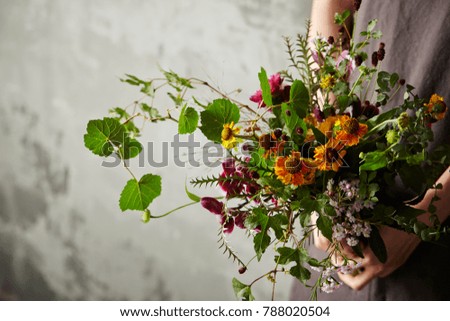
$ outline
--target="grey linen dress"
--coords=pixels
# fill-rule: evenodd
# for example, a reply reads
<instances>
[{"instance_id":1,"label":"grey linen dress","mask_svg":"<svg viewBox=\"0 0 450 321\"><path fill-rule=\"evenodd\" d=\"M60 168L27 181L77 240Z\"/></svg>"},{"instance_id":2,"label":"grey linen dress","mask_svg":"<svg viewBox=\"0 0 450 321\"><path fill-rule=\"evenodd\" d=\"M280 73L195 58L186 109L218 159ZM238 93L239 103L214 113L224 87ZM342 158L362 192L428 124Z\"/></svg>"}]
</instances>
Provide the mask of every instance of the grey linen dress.
<instances>
[{"instance_id":1,"label":"grey linen dress","mask_svg":"<svg viewBox=\"0 0 450 321\"><path fill-rule=\"evenodd\" d=\"M382 70L397 73L416 88L415 93L422 97L430 97L434 92L444 97L445 102L450 106L450 0L395 0L389 1L381 0L375 1L363 0L357 17L356 30L357 34L366 28L368 21L378 18L377 28L383 32L381 41L385 43L386 57L382 64ZM355 291L344 285L333 293L319 293L318 300L450 300L450 237L446 237L438 244L422 242L403 266L387 277L376 279L360 291ZM447 112L444 120L432 125L436 139L430 148L444 143L450 144L450 112ZM311 291L298 282L293 283L290 299L295 300L308 300ZM367 51L369 55L378 48L379 42L373 42ZM319 257L323 254L312 245L310 251ZM313 273L313 278L318 275Z\"/></svg>"}]
</instances>

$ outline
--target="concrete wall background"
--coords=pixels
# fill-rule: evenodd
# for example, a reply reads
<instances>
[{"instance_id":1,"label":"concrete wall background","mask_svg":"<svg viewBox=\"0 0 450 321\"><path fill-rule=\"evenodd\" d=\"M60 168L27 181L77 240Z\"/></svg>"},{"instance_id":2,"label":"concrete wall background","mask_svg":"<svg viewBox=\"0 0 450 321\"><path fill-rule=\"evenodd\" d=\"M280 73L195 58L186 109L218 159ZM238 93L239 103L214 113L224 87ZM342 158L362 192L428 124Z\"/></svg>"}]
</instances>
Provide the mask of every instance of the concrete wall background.
<instances>
[{"instance_id":1,"label":"concrete wall background","mask_svg":"<svg viewBox=\"0 0 450 321\"><path fill-rule=\"evenodd\" d=\"M120 192L128 177L123 169L100 167L101 161L84 148L82 137L88 119L104 117L108 108L127 105L139 96L138 92L117 80L127 72L148 78L158 76L158 64L187 76L199 76L227 90L242 88L241 100L245 100L258 86L257 72L262 65L270 74L286 67L287 62L282 39L283 35L293 36L304 31L304 23L309 15L311 0L172 0L168 1L144 0L79 0L0 0L0 128L0 290L1 298L43 300L51 299L208 300L234 300L230 279L237 275L236 266L217 250L216 237L217 223L214 217L199 207L189 208L163 220L142 224L138 214L121 213L117 203ZM163 175L163 196L152 204L152 212L160 213L186 201L183 190L184 179L199 173L198 169L169 167L160 169L139 169L137 173L150 171ZM176 127L153 126L143 134L156 140L172 140ZM252 247L242 234L236 233L232 238L238 243L233 245L245 257L251 257ZM271 285L265 282L254 290L258 299L269 299ZM290 281L287 277L278 288L278 299L286 299ZM248 281L271 266L267 265L251 273L241 276L242 281ZM218 191L200 190L201 195L214 194Z\"/></svg>"}]
</instances>

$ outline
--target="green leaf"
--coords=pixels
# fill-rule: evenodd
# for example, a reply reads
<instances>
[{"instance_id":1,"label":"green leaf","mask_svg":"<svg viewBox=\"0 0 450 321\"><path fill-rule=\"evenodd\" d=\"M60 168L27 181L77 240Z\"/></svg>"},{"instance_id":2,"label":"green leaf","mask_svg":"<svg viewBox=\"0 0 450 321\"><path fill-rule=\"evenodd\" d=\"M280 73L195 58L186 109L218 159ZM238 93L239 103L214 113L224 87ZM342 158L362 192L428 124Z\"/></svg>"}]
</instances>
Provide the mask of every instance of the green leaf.
<instances>
[{"instance_id":1,"label":"green leaf","mask_svg":"<svg viewBox=\"0 0 450 321\"><path fill-rule=\"evenodd\" d=\"M394 74L391 74L389 81L391 87L394 87L397 83L399 79L399 75L396 73L392 73Z\"/></svg>"},{"instance_id":2,"label":"green leaf","mask_svg":"<svg viewBox=\"0 0 450 321\"><path fill-rule=\"evenodd\" d=\"M384 92L386 92L390 90L389 85L389 83L391 76L388 72L382 71L378 72L377 83L380 89Z\"/></svg>"},{"instance_id":3,"label":"green leaf","mask_svg":"<svg viewBox=\"0 0 450 321\"><path fill-rule=\"evenodd\" d=\"M280 240L284 239L285 237L284 231L285 231L289 223L289 220L286 215L278 214L273 216L269 217L269 224L270 228L272 228L275 233L276 238Z\"/></svg>"},{"instance_id":4,"label":"green leaf","mask_svg":"<svg viewBox=\"0 0 450 321\"><path fill-rule=\"evenodd\" d=\"M325 135L317 128L314 126L310 126L314 134L314 136L317 142L321 144L321 145L325 145L327 140Z\"/></svg>"},{"instance_id":5,"label":"green leaf","mask_svg":"<svg viewBox=\"0 0 450 321\"><path fill-rule=\"evenodd\" d=\"M295 277L304 284L310 279L311 275L310 271L304 267L300 264L297 264L290 269L290 274Z\"/></svg>"},{"instance_id":6,"label":"green leaf","mask_svg":"<svg viewBox=\"0 0 450 321\"><path fill-rule=\"evenodd\" d=\"M370 234L369 242L370 248L371 246L372 251L381 263L385 263L387 259L387 252L384 241L383 240L376 226L372 225L372 230Z\"/></svg>"},{"instance_id":7,"label":"green leaf","mask_svg":"<svg viewBox=\"0 0 450 321\"><path fill-rule=\"evenodd\" d=\"M201 112L201 121L202 125L200 128L204 135L210 140L220 143L221 141L221 133L223 129L223 125L232 122L236 123L240 120L240 115L238 106L226 99L216 99L209 105L207 109Z\"/></svg>"},{"instance_id":8,"label":"green leaf","mask_svg":"<svg viewBox=\"0 0 450 321\"><path fill-rule=\"evenodd\" d=\"M137 210L144 211L155 198L160 195L161 191L161 177L157 175L150 174L146 174L138 181L134 179L129 180L123 190L120 196L119 204L122 211L129 210Z\"/></svg>"},{"instance_id":9,"label":"green leaf","mask_svg":"<svg viewBox=\"0 0 450 321\"><path fill-rule=\"evenodd\" d=\"M269 218L265 211L260 208L253 209L254 219L257 223L260 228L260 232L254 236L254 249L257 256L258 261L261 259L262 255L265 251L269 245L271 240L269 235L267 233Z\"/></svg>"},{"instance_id":10,"label":"green leaf","mask_svg":"<svg viewBox=\"0 0 450 321\"><path fill-rule=\"evenodd\" d=\"M290 95L290 99L291 105L297 115L301 118L305 118L308 113L309 99L309 94L308 90L302 81L296 80L291 84Z\"/></svg>"},{"instance_id":11,"label":"green leaf","mask_svg":"<svg viewBox=\"0 0 450 321\"><path fill-rule=\"evenodd\" d=\"M179 119L178 126L178 130L179 134L189 134L194 132L197 127L199 118L199 116L197 112L194 108L190 107L187 107L186 105L182 108L181 113Z\"/></svg>"},{"instance_id":12,"label":"green leaf","mask_svg":"<svg viewBox=\"0 0 450 321\"><path fill-rule=\"evenodd\" d=\"M388 163L386 155L384 151L376 151L372 152L366 153L363 159L363 163L360 167L360 171L373 171L386 167Z\"/></svg>"},{"instance_id":13,"label":"green leaf","mask_svg":"<svg viewBox=\"0 0 450 321\"><path fill-rule=\"evenodd\" d=\"M358 243L357 245L351 247L353 251L358 257L363 258L364 258L364 255L361 247Z\"/></svg>"},{"instance_id":14,"label":"green leaf","mask_svg":"<svg viewBox=\"0 0 450 321\"><path fill-rule=\"evenodd\" d=\"M345 110L349 105L350 101L350 97L349 97L346 95L340 95L342 96L338 96L337 99L338 106L340 110Z\"/></svg>"},{"instance_id":15,"label":"green leaf","mask_svg":"<svg viewBox=\"0 0 450 321\"><path fill-rule=\"evenodd\" d=\"M276 249L279 254L276 258L276 262L281 265L285 265L291 262L295 262L296 263L289 271L291 275L295 277L304 284L309 280L311 275L309 270L303 266L303 262L307 262L315 266L317 261L309 257L305 249L301 248L302 249L295 248L295 249L287 247L281 247Z\"/></svg>"},{"instance_id":16,"label":"green leaf","mask_svg":"<svg viewBox=\"0 0 450 321\"><path fill-rule=\"evenodd\" d=\"M187 187L186 182L185 183L185 190L186 194L191 200L195 202L199 202L201 201L201 197L197 196L197 195L190 192Z\"/></svg>"},{"instance_id":17,"label":"green leaf","mask_svg":"<svg viewBox=\"0 0 450 321\"><path fill-rule=\"evenodd\" d=\"M233 277L232 282L233 289L237 299L239 300L246 301L254 301L254 296L252 295L251 288L250 286L245 284L241 282L235 278L234 279Z\"/></svg>"},{"instance_id":18,"label":"green leaf","mask_svg":"<svg viewBox=\"0 0 450 321\"><path fill-rule=\"evenodd\" d=\"M293 110L292 106L285 103L283 103L281 107L282 111L282 115L285 122L286 127L290 136L295 143L298 144L302 143L304 139L303 136L307 133L307 128L306 124ZM301 129L301 134L297 133L297 129Z\"/></svg>"},{"instance_id":19,"label":"green leaf","mask_svg":"<svg viewBox=\"0 0 450 321\"><path fill-rule=\"evenodd\" d=\"M101 156L108 156L112 154L114 150L113 145L120 145L126 135L124 127L117 119L111 118L103 118L103 120L92 120L88 122L87 129L87 134L84 135L84 140L85 146L95 154Z\"/></svg>"},{"instance_id":20,"label":"green leaf","mask_svg":"<svg viewBox=\"0 0 450 321\"><path fill-rule=\"evenodd\" d=\"M374 20L369 21L367 29L368 34L369 33L371 33L375 27L378 21L377 19L372 19Z\"/></svg>"},{"instance_id":21,"label":"green leaf","mask_svg":"<svg viewBox=\"0 0 450 321\"><path fill-rule=\"evenodd\" d=\"M262 92L263 101L268 107L273 105L272 98L271 90L266 71L261 66L261 70L258 74L258 77L260 81L260 85Z\"/></svg>"},{"instance_id":22,"label":"green leaf","mask_svg":"<svg viewBox=\"0 0 450 321\"><path fill-rule=\"evenodd\" d=\"M335 13L334 20L335 23L339 25L343 25L348 18L351 14L350 10L346 10L341 13Z\"/></svg>"},{"instance_id":23,"label":"green leaf","mask_svg":"<svg viewBox=\"0 0 450 321\"><path fill-rule=\"evenodd\" d=\"M328 217L324 215L320 215L317 220L316 223L317 226L320 231L328 240L332 241L332 228L333 224L331 219Z\"/></svg>"},{"instance_id":24,"label":"green leaf","mask_svg":"<svg viewBox=\"0 0 450 321\"><path fill-rule=\"evenodd\" d=\"M140 106L142 111L148 114L148 116L152 122L156 122L156 118L161 118L161 116L157 108L151 107L147 104L146 103L142 103Z\"/></svg>"},{"instance_id":25,"label":"green leaf","mask_svg":"<svg viewBox=\"0 0 450 321\"><path fill-rule=\"evenodd\" d=\"M142 146L140 142L133 138L130 138L126 137L119 149L121 154L124 159L128 159L133 158L137 156L141 153L143 147Z\"/></svg>"}]
</instances>

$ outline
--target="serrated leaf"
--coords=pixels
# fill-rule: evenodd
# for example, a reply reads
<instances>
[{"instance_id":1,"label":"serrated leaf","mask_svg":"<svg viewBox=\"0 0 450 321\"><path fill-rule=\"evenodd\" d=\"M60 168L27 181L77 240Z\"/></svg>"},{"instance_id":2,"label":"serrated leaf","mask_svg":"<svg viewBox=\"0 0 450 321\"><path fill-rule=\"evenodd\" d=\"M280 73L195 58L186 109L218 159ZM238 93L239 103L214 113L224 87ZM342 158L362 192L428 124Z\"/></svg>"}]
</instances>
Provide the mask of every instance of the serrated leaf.
<instances>
[{"instance_id":1,"label":"serrated leaf","mask_svg":"<svg viewBox=\"0 0 450 321\"><path fill-rule=\"evenodd\" d=\"M112 118L103 118L103 120L92 120L88 122L87 128L87 132L84 136L84 140L85 146L95 154L101 156L108 156L112 154L114 150L113 145L120 145L126 136L125 130L123 125L116 119Z\"/></svg>"},{"instance_id":2,"label":"serrated leaf","mask_svg":"<svg viewBox=\"0 0 450 321\"><path fill-rule=\"evenodd\" d=\"M194 108L190 107L188 107L185 105L182 109L181 113L180 114L178 125L178 130L179 134L188 134L193 133L196 129L198 124L199 116L197 112Z\"/></svg>"},{"instance_id":3,"label":"serrated leaf","mask_svg":"<svg viewBox=\"0 0 450 321\"><path fill-rule=\"evenodd\" d=\"M264 68L261 67L261 69L259 73L258 72L258 77L260 81L260 85L262 93L262 97L264 102L266 106L270 106L269 107L273 105L272 99L272 95L270 85L268 79L267 74Z\"/></svg>"},{"instance_id":4,"label":"serrated leaf","mask_svg":"<svg viewBox=\"0 0 450 321\"><path fill-rule=\"evenodd\" d=\"M121 154L124 159L128 159L133 158L139 155L143 148L140 142L135 139L131 138L126 138L122 144L119 149Z\"/></svg>"},{"instance_id":5,"label":"serrated leaf","mask_svg":"<svg viewBox=\"0 0 450 321\"><path fill-rule=\"evenodd\" d=\"M161 177L157 175L150 174L146 174L138 181L134 179L129 180L123 190L120 196L119 204L122 211L129 210L138 210L142 211L146 209L155 198L161 194Z\"/></svg>"},{"instance_id":6,"label":"serrated leaf","mask_svg":"<svg viewBox=\"0 0 450 321\"><path fill-rule=\"evenodd\" d=\"M303 82L299 80L295 80L291 85L290 94L290 99L291 105L298 116L302 119L306 117L308 113L309 99L309 94L308 90Z\"/></svg>"},{"instance_id":7,"label":"serrated leaf","mask_svg":"<svg viewBox=\"0 0 450 321\"><path fill-rule=\"evenodd\" d=\"M155 118L161 118L161 116L157 108L151 107L147 104L146 103L142 103L140 106L142 111L143 111L148 114L148 116L152 122L156 121Z\"/></svg>"},{"instance_id":8,"label":"serrated leaf","mask_svg":"<svg viewBox=\"0 0 450 321\"><path fill-rule=\"evenodd\" d=\"M316 224L318 228L324 237L325 236L328 240L332 241L332 228L333 224L331 219L328 217L324 215L320 215L317 220L316 223Z\"/></svg>"},{"instance_id":9,"label":"serrated leaf","mask_svg":"<svg viewBox=\"0 0 450 321\"><path fill-rule=\"evenodd\" d=\"M372 19L374 20L370 20L367 27L367 31L368 33L372 32L376 25L378 21L377 19Z\"/></svg>"},{"instance_id":10,"label":"serrated leaf","mask_svg":"<svg viewBox=\"0 0 450 321\"><path fill-rule=\"evenodd\" d=\"M202 125L200 128L202 132L208 139L218 143L222 142L221 141L221 133L223 129L223 125L232 122L237 123L240 118L240 114L238 106L226 99L216 99L209 105L207 109L201 112L201 121Z\"/></svg>"},{"instance_id":11,"label":"serrated leaf","mask_svg":"<svg viewBox=\"0 0 450 321\"><path fill-rule=\"evenodd\" d=\"M251 288L250 286L245 284L241 282L235 278L234 279L233 277L232 282L233 289L237 299L239 300L246 301L254 301L254 296L252 295Z\"/></svg>"},{"instance_id":12,"label":"serrated leaf","mask_svg":"<svg viewBox=\"0 0 450 321\"><path fill-rule=\"evenodd\" d=\"M269 218L265 211L259 208L255 208L253 211L254 216L252 215L255 222L260 228L260 232L254 236L254 249L257 256L258 261L261 259L262 255L265 251L269 245L271 240L269 235L267 233Z\"/></svg>"},{"instance_id":13,"label":"serrated leaf","mask_svg":"<svg viewBox=\"0 0 450 321\"><path fill-rule=\"evenodd\" d=\"M281 265L285 265L294 262L296 263L289 271L291 275L295 277L304 284L309 280L311 275L310 271L303 266L303 262L307 262L312 265L317 266L317 260L310 258L307 253L305 249L295 249L287 247L276 248L279 254L276 258L276 262Z\"/></svg>"}]
</instances>

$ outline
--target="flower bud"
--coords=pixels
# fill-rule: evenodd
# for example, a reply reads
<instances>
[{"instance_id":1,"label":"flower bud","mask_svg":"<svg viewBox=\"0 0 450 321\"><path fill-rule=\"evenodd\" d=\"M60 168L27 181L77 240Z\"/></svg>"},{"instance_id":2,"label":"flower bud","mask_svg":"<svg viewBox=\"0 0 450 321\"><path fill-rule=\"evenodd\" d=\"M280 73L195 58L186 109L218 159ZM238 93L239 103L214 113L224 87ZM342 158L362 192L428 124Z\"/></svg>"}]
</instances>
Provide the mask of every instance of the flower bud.
<instances>
[{"instance_id":1,"label":"flower bud","mask_svg":"<svg viewBox=\"0 0 450 321\"><path fill-rule=\"evenodd\" d=\"M224 209L224 203L220 201L219 202L216 198L210 197L204 197L202 198L201 199L201 204L204 208L208 210L212 213L217 215L221 215L223 213Z\"/></svg>"},{"instance_id":2,"label":"flower bud","mask_svg":"<svg viewBox=\"0 0 450 321\"><path fill-rule=\"evenodd\" d=\"M398 132L396 130L390 129L392 130L387 131L386 136L385 136L387 141L389 145L391 145L397 142L399 138Z\"/></svg>"},{"instance_id":3,"label":"flower bud","mask_svg":"<svg viewBox=\"0 0 450 321\"><path fill-rule=\"evenodd\" d=\"M406 112L402 112L404 113L401 113L397 120L398 121L398 125L400 130L403 131L408 127L410 118Z\"/></svg>"}]
</instances>

